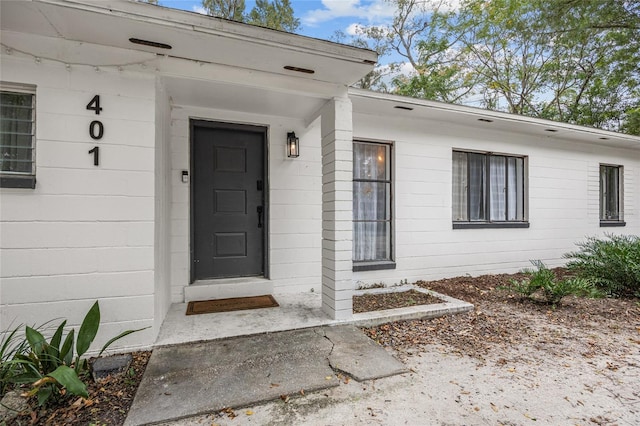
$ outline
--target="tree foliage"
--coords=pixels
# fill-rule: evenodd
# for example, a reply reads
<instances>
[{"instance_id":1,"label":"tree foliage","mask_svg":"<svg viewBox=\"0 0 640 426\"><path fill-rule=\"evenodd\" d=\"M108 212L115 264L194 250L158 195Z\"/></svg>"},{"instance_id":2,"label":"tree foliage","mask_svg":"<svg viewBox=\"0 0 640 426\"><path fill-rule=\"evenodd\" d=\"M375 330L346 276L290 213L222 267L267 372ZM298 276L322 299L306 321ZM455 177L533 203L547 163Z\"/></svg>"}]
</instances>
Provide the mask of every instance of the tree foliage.
<instances>
[{"instance_id":1,"label":"tree foliage","mask_svg":"<svg viewBox=\"0 0 640 426\"><path fill-rule=\"evenodd\" d=\"M457 3L446 0L387 0L394 4L396 12L390 24L380 27L365 27L352 40L353 44L374 47L383 55L391 55L401 59L386 68L387 73L368 87L400 94L448 102L472 104L492 109L636 134L640 133L640 3L636 0L467 0ZM363 81L362 86L372 82Z\"/></svg>"},{"instance_id":2,"label":"tree foliage","mask_svg":"<svg viewBox=\"0 0 640 426\"><path fill-rule=\"evenodd\" d=\"M254 8L247 15L245 12L245 0L202 0L202 5L208 14L214 16L232 20L289 32L294 32L300 28L300 20L295 17L293 9L289 0L257 0Z\"/></svg>"},{"instance_id":3,"label":"tree foliage","mask_svg":"<svg viewBox=\"0 0 640 426\"><path fill-rule=\"evenodd\" d=\"M290 32L294 32L300 27L300 20L294 16L293 8L291 6L290 0L275 0L271 2L268 0L256 0L256 5L249 14L247 22L254 25L258 25L278 30Z\"/></svg>"},{"instance_id":4,"label":"tree foliage","mask_svg":"<svg viewBox=\"0 0 640 426\"><path fill-rule=\"evenodd\" d=\"M240 22L244 21L245 11L245 0L202 0L202 6L209 15L231 20L239 21Z\"/></svg>"}]
</instances>

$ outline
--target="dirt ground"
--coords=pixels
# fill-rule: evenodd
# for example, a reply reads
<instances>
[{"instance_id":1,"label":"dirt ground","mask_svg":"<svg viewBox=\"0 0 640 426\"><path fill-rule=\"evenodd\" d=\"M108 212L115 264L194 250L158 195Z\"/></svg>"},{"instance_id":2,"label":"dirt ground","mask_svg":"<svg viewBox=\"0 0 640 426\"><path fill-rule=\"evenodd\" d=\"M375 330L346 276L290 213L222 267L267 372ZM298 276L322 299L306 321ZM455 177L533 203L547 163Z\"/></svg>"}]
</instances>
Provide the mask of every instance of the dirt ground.
<instances>
[{"instance_id":1,"label":"dirt ground","mask_svg":"<svg viewBox=\"0 0 640 426\"><path fill-rule=\"evenodd\" d=\"M411 369L411 373L366 383L345 380L340 387L327 391L269 403L178 422L172 425L277 425L281 424L308 425L534 425L640 425L640 304L638 300L591 299L566 298L562 305L554 307L523 300L497 288L518 275L492 275L477 278L463 277L418 284L425 287L475 304L476 309L470 313L436 319L398 322L365 329L365 333L383 345Z\"/></svg>"},{"instance_id":2,"label":"dirt ground","mask_svg":"<svg viewBox=\"0 0 640 426\"><path fill-rule=\"evenodd\" d=\"M513 278L523 278L517 274L456 278L416 284L474 304L476 309L470 313L428 320L403 321L362 329L368 336L377 341L405 363L411 372L403 375L362 383L345 378L340 386L329 391L299 395L268 403L180 421L171 425L478 425L640 425L640 300L629 300L566 298L561 305L554 307L525 300L497 288ZM81 424L114 425L122 423L150 353L138 353L131 375L91 386L89 403L74 407L61 407L56 411L35 410L21 418L17 424ZM364 309L384 309L402 305L402 299L415 304L415 294L401 295L357 300Z\"/></svg>"}]
</instances>

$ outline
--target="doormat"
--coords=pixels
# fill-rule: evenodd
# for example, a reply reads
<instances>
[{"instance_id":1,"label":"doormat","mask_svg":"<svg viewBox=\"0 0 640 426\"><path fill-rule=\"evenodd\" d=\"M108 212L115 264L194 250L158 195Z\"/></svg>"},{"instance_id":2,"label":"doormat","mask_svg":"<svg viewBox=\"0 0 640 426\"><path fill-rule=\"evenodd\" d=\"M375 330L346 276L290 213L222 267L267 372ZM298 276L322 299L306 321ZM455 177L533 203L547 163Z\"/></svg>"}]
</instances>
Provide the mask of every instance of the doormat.
<instances>
[{"instance_id":1,"label":"doormat","mask_svg":"<svg viewBox=\"0 0 640 426\"><path fill-rule=\"evenodd\" d=\"M193 315L210 313L225 312L274 307L278 307L279 305L273 297L272 295L261 295L263 296L233 298L199 301L192 301L188 303L186 315Z\"/></svg>"}]
</instances>

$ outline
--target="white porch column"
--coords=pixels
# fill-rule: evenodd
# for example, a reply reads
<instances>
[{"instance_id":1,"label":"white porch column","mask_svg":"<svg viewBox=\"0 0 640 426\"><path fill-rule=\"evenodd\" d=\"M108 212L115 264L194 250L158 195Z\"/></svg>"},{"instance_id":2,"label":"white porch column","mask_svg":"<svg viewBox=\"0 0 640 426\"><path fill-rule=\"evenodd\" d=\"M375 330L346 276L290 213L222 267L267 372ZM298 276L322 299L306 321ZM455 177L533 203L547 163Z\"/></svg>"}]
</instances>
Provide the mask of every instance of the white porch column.
<instances>
[{"instance_id":1,"label":"white porch column","mask_svg":"<svg viewBox=\"0 0 640 426\"><path fill-rule=\"evenodd\" d=\"M322 310L334 319L349 319L352 315L352 297L353 293L352 270L352 154L352 103L347 97L331 99L322 109L321 118L323 193L322 211Z\"/></svg>"}]
</instances>

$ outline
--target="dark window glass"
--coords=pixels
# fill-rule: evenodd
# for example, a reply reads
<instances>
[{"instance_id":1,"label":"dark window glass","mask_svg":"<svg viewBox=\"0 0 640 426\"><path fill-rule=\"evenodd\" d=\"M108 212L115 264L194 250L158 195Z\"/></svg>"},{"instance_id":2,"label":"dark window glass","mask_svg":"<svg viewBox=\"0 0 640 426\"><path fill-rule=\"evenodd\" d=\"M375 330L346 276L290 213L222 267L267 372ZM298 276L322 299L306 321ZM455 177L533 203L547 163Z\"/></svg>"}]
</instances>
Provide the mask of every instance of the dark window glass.
<instances>
[{"instance_id":1,"label":"dark window glass","mask_svg":"<svg viewBox=\"0 0 640 426\"><path fill-rule=\"evenodd\" d=\"M600 165L600 221L622 221L621 206L621 177L622 167L618 166Z\"/></svg>"},{"instance_id":2,"label":"dark window glass","mask_svg":"<svg viewBox=\"0 0 640 426\"><path fill-rule=\"evenodd\" d=\"M24 93L0 92L0 172L6 175L34 175L34 142L33 95Z\"/></svg>"}]
</instances>

